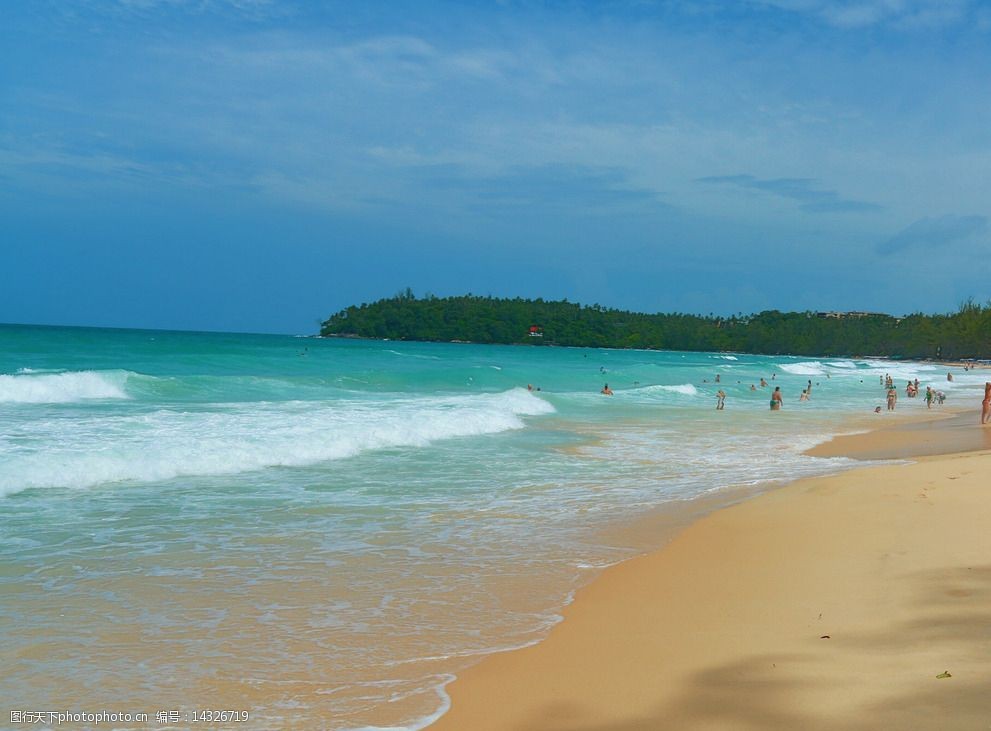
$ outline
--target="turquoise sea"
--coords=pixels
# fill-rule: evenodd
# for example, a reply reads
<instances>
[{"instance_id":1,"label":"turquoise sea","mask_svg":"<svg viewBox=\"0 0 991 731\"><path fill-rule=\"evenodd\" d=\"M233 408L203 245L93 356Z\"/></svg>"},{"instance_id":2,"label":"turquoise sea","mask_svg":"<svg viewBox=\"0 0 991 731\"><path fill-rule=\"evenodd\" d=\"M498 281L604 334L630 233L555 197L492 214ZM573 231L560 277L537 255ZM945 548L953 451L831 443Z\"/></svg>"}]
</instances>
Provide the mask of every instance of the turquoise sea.
<instances>
[{"instance_id":1,"label":"turquoise sea","mask_svg":"<svg viewBox=\"0 0 991 731\"><path fill-rule=\"evenodd\" d=\"M488 653L539 641L575 590L603 567L651 546L617 539L619 528L655 509L850 466L847 461L803 457L803 450L871 417L880 422L924 411L923 399L900 399L896 414L871 414L884 399L878 376L920 380L946 391L949 406L979 401L981 375L959 374L947 384L945 369L929 364L715 354L367 341L263 335L0 326L0 693L12 709L182 713L168 728L197 727L188 714L198 709L246 709L251 719L224 728L420 728L445 708L444 684L465 665ZM786 407L772 414L767 403L772 386L782 386ZM715 391L727 391L726 410L715 410ZM810 402L797 401L808 381L814 385ZM616 395L598 393L607 382Z\"/></svg>"}]
</instances>

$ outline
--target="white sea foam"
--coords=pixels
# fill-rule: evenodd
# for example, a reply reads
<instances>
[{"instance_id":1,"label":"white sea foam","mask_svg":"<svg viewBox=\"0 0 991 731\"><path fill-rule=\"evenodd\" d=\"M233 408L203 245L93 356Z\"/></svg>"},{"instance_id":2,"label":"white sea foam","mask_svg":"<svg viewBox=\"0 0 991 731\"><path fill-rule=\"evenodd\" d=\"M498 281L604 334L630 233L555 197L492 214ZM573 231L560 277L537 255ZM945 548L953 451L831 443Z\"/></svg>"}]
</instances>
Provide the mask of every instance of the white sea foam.
<instances>
[{"instance_id":1,"label":"white sea foam","mask_svg":"<svg viewBox=\"0 0 991 731\"><path fill-rule=\"evenodd\" d=\"M822 363L818 361L806 361L792 364L779 364L778 367L783 371L795 375L826 375L826 371Z\"/></svg>"},{"instance_id":2,"label":"white sea foam","mask_svg":"<svg viewBox=\"0 0 991 731\"><path fill-rule=\"evenodd\" d=\"M398 356L405 357L422 359L431 360L441 360L441 358L437 356L431 355L427 355L411 353L403 353L395 350L390 349L388 350L384 351Z\"/></svg>"},{"instance_id":3,"label":"white sea foam","mask_svg":"<svg viewBox=\"0 0 991 731\"><path fill-rule=\"evenodd\" d=\"M438 697L438 707L431 713L413 720L402 726L366 726L351 728L344 731L421 731L434 723L444 715L451 708L451 700L445 687L457 677L448 673L439 678L439 682L433 688Z\"/></svg>"},{"instance_id":4,"label":"white sea foam","mask_svg":"<svg viewBox=\"0 0 991 731\"><path fill-rule=\"evenodd\" d=\"M186 411L162 409L149 413L81 417L68 426L59 420L38 422L29 436L42 447L0 455L0 496L31 488L64 487L78 488L123 481L161 481L183 476L234 474L271 467L305 465L351 457L370 450L399 447L422 447L443 439L491 434L525 427L522 417L553 413L554 406L520 388L500 393L438 398L398 398L376 401L290 402L226 405L222 410Z\"/></svg>"},{"instance_id":5,"label":"white sea foam","mask_svg":"<svg viewBox=\"0 0 991 731\"><path fill-rule=\"evenodd\" d=\"M655 394L658 393L675 393L683 395L693 396L699 393L697 388L691 384L682 384L678 385L651 385L635 390L641 393Z\"/></svg>"},{"instance_id":6,"label":"white sea foam","mask_svg":"<svg viewBox=\"0 0 991 731\"><path fill-rule=\"evenodd\" d=\"M921 379L943 369L930 365L912 362L890 361L877 360L870 363L870 367L861 372L865 374L878 375L891 375L897 385L899 381L905 381L917 378Z\"/></svg>"},{"instance_id":7,"label":"white sea foam","mask_svg":"<svg viewBox=\"0 0 991 731\"><path fill-rule=\"evenodd\" d=\"M41 372L22 368L16 375L0 375L0 403L67 403L91 399L125 399L129 398L125 388L126 382L132 373L120 370L106 371Z\"/></svg>"},{"instance_id":8,"label":"white sea foam","mask_svg":"<svg viewBox=\"0 0 991 731\"><path fill-rule=\"evenodd\" d=\"M727 360L732 361L736 361L739 359L735 356L731 355L715 355L714 358Z\"/></svg>"}]
</instances>

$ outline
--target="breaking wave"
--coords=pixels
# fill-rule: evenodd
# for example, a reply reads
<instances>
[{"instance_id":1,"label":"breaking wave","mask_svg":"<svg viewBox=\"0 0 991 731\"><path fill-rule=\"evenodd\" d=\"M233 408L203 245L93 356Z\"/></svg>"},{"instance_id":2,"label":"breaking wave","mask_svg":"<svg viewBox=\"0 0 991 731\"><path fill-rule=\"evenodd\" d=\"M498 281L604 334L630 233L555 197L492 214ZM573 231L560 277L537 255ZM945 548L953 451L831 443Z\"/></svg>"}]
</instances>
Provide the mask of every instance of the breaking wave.
<instances>
[{"instance_id":1,"label":"breaking wave","mask_svg":"<svg viewBox=\"0 0 991 731\"><path fill-rule=\"evenodd\" d=\"M644 393L674 393L691 396L697 395L699 393L697 388L691 384L681 384L679 385L654 385L643 387L640 391Z\"/></svg>"},{"instance_id":2,"label":"breaking wave","mask_svg":"<svg viewBox=\"0 0 991 731\"><path fill-rule=\"evenodd\" d=\"M222 408L197 411L161 409L148 413L89 416L74 420L70 427L57 419L40 421L32 427L31 439L40 447L12 454L0 463L0 496L31 488L66 487L78 488L123 481L161 481L183 476L233 474L280 466L301 466L350 457L371 450L399 447L422 447L443 439L491 434L525 428L523 417L554 413L554 406L520 388L500 393L435 398L394 398L375 401L291 402L266 402L254 404L225 404Z\"/></svg>"},{"instance_id":3,"label":"breaking wave","mask_svg":"<svg viewBox=\"0 0 991 731\"><path fill-rule=\"evenodd\" d=\"M137 375L125 370L49 372L21 369L16 375L0 375L0 403L68 403L93 399L125 399L129 398L125 388L128 378Z\"/></svg>"}]
</instances>

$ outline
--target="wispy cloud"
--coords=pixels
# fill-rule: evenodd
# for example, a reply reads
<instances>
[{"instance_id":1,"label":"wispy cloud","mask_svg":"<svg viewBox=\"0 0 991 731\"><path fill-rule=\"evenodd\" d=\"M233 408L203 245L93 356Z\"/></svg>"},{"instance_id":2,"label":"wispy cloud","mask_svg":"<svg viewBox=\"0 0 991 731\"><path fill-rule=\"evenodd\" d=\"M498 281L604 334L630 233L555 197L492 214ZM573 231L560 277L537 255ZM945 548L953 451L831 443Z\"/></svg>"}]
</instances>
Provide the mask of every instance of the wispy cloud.
<instances>
[{"instance_id":1,"label":"wispy cloud","mask_svg":"<svg viewBox=\"0 0 991 731\"><path fill-rule=\"evenodd\" d=\"M871 202L844 198L836 191L818 187L816 180L809 178L788 178L760 179L747 174L724 176L710 176L699 178L699 182L734 186L746 189L766 192L799 202L800 210L816 213L864 212L881 210L881 206Z\"/></svg>"},{"instance_id":2,"label":"wispy cloud","mask_svg":"<svg viewBox=\"0 0 991 731\"><path fill-rule=\"evenodd\" d=\"M233 12L257 18L265 17L278 10L278 3L274 0L90 0L86 4L93 10L107 12L121 11L144 14L152 11L167 12L181 11L194 13L213 12Z\"/></svg>"},{"instance_id":3,"label":"wispy cloud","mask_svg":"<svg viewBox=\"0 0 991 731\"><path fill-rule=\"evenodd\" d=\"M671 208L661 198L657 191L634 185L625 171L615 168L557 164L528 166L514 166L498 174L480 176L447 166L440 167L427 176L426 184L470 197L477 207L493 210L511 208L552 209L568 210L578 214L605 212L615 212L617 208Z\"/></svg>"},{"instance_id":4,"label":"wispy cloud","mask_svg":"<svg viewBox=\"0 0 991 731\"><path fill-rule=\"evenodd\" d=\"M977 237L988 232L988 218L981 215L960 215L949 214L938 217L926 217L916 221L893 236L877 245L875 250L880 254L891 254L914 248L942 248L954 243Z\"/></svg>"},{"instance_id":5,"label":"wispy cloud","mask_svg":"<svg viewBox=\"0 0 991 731\"><path fill-rule=\"evenodd\" d=\"M943 27L965 22L973 15L980 12L980 4L971 0L755 0L759 5L770 6L793 12L809 14L835 27L854 29L886 24L905 30Z\"/></svg>"},{"instance_id":6,"label":"wispy cloud","mask_svg":"<svg viewBox=\"0 0 991 731\"><path fill-rule=\"evenodd\" d=\"M483 88L494 83L512 83L515 94L528 89L542 89L548 84L556 84L577 73L569 70L567 59L555 59L537 47L512 50L482 46L449 47L416 35L397 34L372 36L349 42L301 42L280 43L269 36L256 37L256 43L227 44L194 48L192 53L205 63L219 63L230 69L251 68L266 77L303 73L317 74L316 78L330 81L336 73L335 81L357 81L394 89L408 86L410 91L443 88L452 83L474 83Z\"/></svg>"}]
</instances>

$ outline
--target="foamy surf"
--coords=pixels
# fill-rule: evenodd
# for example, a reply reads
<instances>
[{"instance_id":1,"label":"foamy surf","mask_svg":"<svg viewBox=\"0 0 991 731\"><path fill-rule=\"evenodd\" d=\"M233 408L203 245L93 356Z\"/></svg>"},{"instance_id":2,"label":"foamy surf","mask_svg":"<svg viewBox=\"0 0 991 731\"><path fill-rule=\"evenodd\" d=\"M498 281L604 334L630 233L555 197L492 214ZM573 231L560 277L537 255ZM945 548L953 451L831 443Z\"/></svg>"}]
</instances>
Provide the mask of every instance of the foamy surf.
<instances>
[{"instance_id":1,"label":"foamy surf","mask_svg":"<svg viewBox=\"0 0 991 731\"><path fill-rule=\"evenodd\" d=\"M59 419L30 425L31 436L50 445L45 451L11 455L0 464L0 496L32 488L84 488L106 483L164 481L180 477L235 474L273 467L298 467L351 457L372 450L405 447L424 447L449 438L488 435L525 428L523 417L554 413L554 406L521 388L500 393L436 398L391 398L372 402L340 401L329 403L296 402L224 404L220 410L194 411L164 409L134 414L79 417L68 429Z\"/></svg>"},{"instance_id":2,"label":"foamy surf","mask_svg":"<svg viewBox=\"0 0 991 731\"><path fill-rule=\"evenodd\" d=\"M821 362L817 361L809 361L791 364L779 364L778 367L783 372L795 375L820 376L825 376L827 372Z\"/></svg>"},{"instance_id":3,"label":"foamy surf","mask_svg":"<svg viewBox=\"0 0 991 731\"><path fill-rule=\"evenodd\" d=\"M19 373L12 375L0 375L0 403L68 403L96 399L129 399L125 386L128 377L135 374L123 370L103 371L49 372L20 369Z\"/></svg>"},{"instance_id":4,"label":"foamy surf","mask_svg":"<svg viewBox=\"0 0 991 731\"><path fill-rule=\"evenodd\" d=\"M679 384L675 385L652 385L639 388L635 390L640 393L649 394L677 394L685 396L696 396L699 392L697 387L692 384Z\"/></svg>"},{"instance_id":5,"label":"foamy surf","mask_svg":"<svg viewBox=\"0 0 991 731\"><path fill-rule=\"evenodd\" d=\"M446 686L455 680L456 676L452 674L447 674L442 676L434 687L438 700L438 707L432 712L412 720L408 723L401 726L375 726L365 725L358 727L347 727L340 731L421 731L434 723L450 710L451 702L450 697L446 690Z\"/></svg>"}]
</instances>

